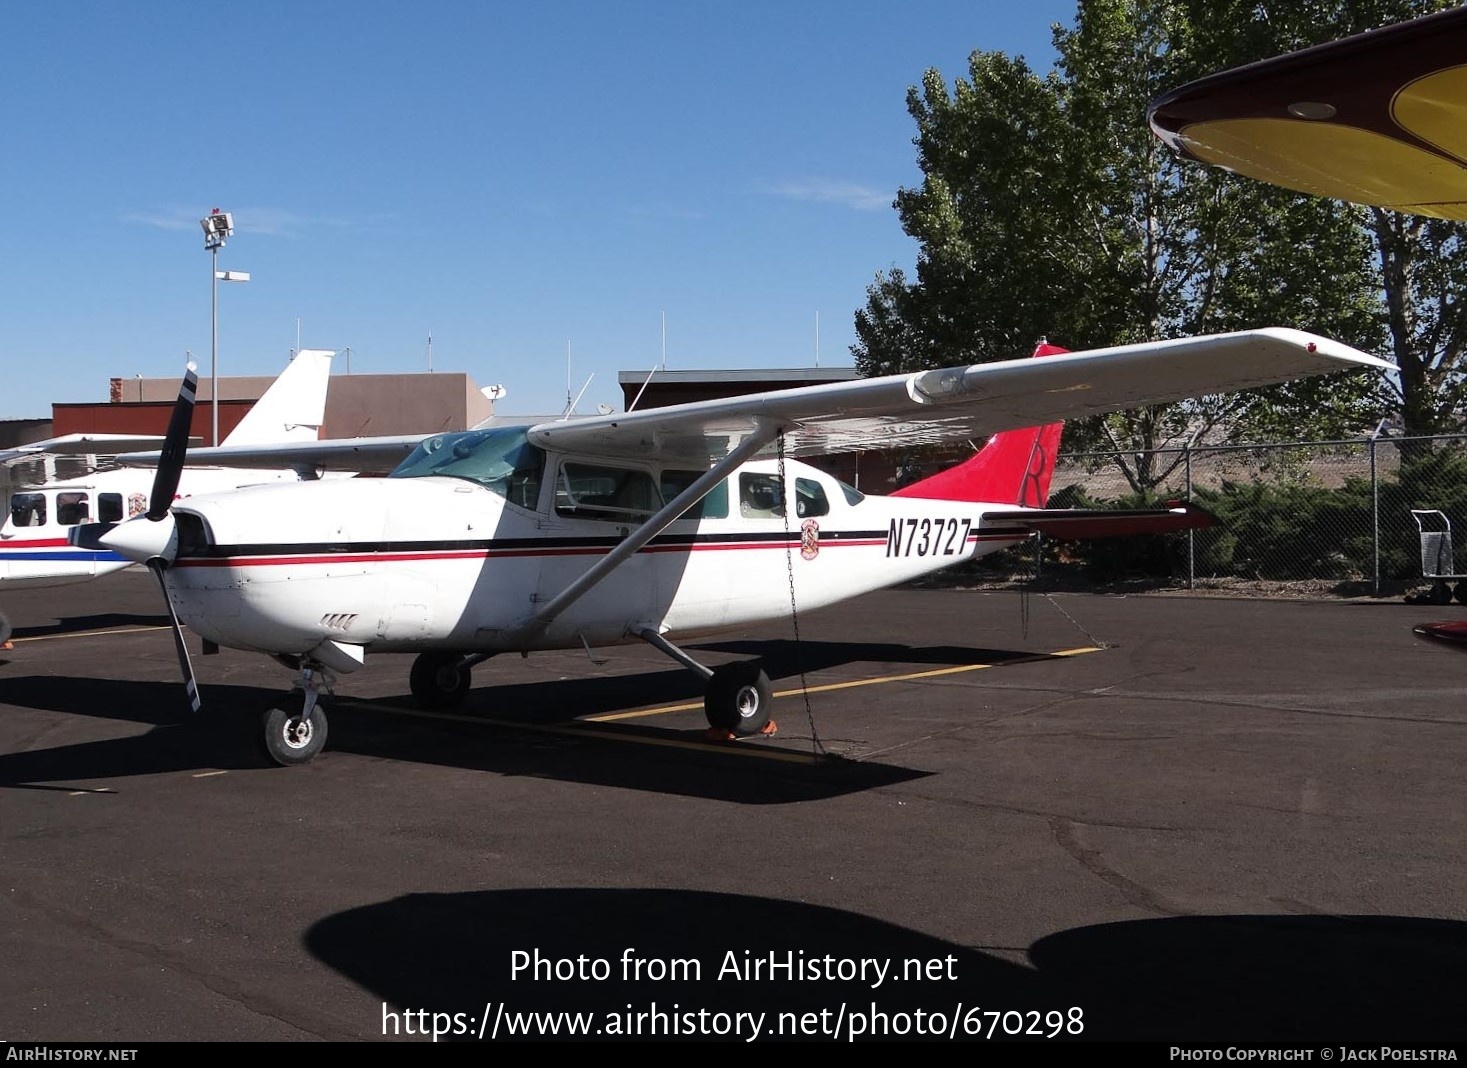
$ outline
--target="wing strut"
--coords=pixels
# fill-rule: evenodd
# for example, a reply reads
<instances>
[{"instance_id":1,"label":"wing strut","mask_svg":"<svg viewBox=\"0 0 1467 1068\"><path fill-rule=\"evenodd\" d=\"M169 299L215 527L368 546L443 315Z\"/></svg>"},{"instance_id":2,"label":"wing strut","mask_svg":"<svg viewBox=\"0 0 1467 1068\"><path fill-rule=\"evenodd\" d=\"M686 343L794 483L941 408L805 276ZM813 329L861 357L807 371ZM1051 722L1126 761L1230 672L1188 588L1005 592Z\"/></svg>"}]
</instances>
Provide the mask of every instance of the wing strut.
<instances>
[{"instance_id":1,"label":"wing strut","mask_svg":"<svg viewBox=\"0 0 1467 1068\"><path fill-rule=\"evenodd\" d=\"M604 557L552 599L528 621L511 633L511 638L541 633L563 612L602 581L627 559L642 548L705 495L733 469L755 454L778 435L780 428L777 424L761 422L724 457L624 539Z\"/></svg>"}]
</instances>

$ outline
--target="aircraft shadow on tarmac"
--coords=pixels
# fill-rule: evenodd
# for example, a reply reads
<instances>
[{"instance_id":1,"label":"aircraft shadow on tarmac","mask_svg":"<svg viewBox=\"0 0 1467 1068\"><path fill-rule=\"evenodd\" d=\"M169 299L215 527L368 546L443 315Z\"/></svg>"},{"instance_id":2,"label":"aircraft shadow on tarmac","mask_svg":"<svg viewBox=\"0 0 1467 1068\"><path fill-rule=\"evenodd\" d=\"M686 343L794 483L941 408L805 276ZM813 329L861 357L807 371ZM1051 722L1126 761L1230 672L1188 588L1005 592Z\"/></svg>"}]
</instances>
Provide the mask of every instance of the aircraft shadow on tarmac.
<instances>
[{"instance_id":1,"label":"aircraft shadow on tarmac","mask_svg":"<svg viewBox=\"0 0 1467 1068\"><path fill-rule=\"evenodd\" d=\"M855 1021L867 1029L854 1037L917 1037L914 1013L941 1013L963 1038L973 1009L1006 1010L999 1027L1039 1033L1006 1036L1042 1044L1061 1022L1056 1039L1180 1042L1362 1043L1398 1040L1416 1047L1462 1041L1467 1032L1460 1005L1460 962L1467 951L1467 923L1415 918L1269 915L1165 918L1079 927L1042 938L1029 949L1030 967L859 914L761 897L677 890L560 888L410 895L328 916L306 931L304 945L316 957L385 1002L383 1013L415 1008L460 1017L458 1038L476 1038L481 1019L530 1012L594 1012L591 1027L617 1026L643 1038L695 1036L688 1013L763 1013L766 1039L782 1014L822 1013L829 1028L843 1003L847 1028ZM830 977L832 961L890 961L888 979ZM770 961L795 963L804 982L767 969ZM1083 1033L1071 1034L1072 1007L1082 1009ZM648 1033L654 1001L664 1031ZM908 960L920 962L906 980L896 979Z\"/></svg>"},{"instance_id":2,"label":"aircraft shadow on tarmac","mask_svg":"<svg viewBox=\"0 0 1467 1068\"><path fill-rule=\"evenodd\" d=\"M16 627L13 637L19 639L124 627L169 627L169 620L166 614L148 614L112 612L59 618L47 625Z\"/></svg>"},{"instance_id":3,"label":"aircraft shadow on tarmac","mask_svg":"<svg viewBox=\"0 0 1467 1068\"><path fill-rule=\"evenodd\" d=\"M683 668L586 676L520 683L495 683L493 658L475 670L475 687L455 712L534 724L566 723L578 718L675 703L702 706L702 683ZM1045 654L960 647L915 647L884 643L772 640L690 645L689 649L701 658L705 652L735 655L706 657L710 665L733 659L757 659L778 691L796 688L802 671L807 674L856 663L878 664L899 672L936 666L952 667L1045 659ZM804 714L796 696L775 707L775 719ZM416 706L414 700L406 693L384 699L394 705Z\"/></svg>"},{"instance_id":4,"label":"aircraft shadow on tarmac","mask_svg":"<svg viewBox=\"0 0 1467 1068\"><path fill-rule=\"evenodd\" d=\"M561 716L569 729L548 733L530 723L518 731L510 714L474 722L474 702L466 703L463 721L405 717L362 700L338 701L332 712L325 760L337 752L512 775L524 775L763 805L826 798L923 777L927 773L884 763L830 760L784 761L750 759L742 749L760 744L759 740L702 745L702 732L602 724L582 729ZM144 734L0 755L0 788L67 789L56 785L203 769L265 769L288 776L292 770L276 768L262 753L259 713L282 697L280 690L228 685L205 686L206 711L195 717L182 708L179 688L171 683L32 676L6 680L5 701L9 704L155 725ZM495 690L531 690L543 700L564 684L550 682ZM671 746L628 743L649 739L694 743ZM609 680L570 680L572 689ZM546 701L552 707L567 707L566 697ZM537 720L543 711L532 702Z\"/></svg>"},{"instance_id":5,"label":"aircraft shadow on tarmac","mask_svg":"<svg viewBox=\"0 0 1467 1068\"><path fill-rule=\"evenodd\" d=\"M814 672L861 662L887 666L940 667L985 664L999 665L1007 662L1037 659L1045 655L1012 650L998 650L951 646L912 646L894 643L883 643L780 639L776 640L741 640L698 644L696 648L702 651L725 653L735 659L758 658L771 679L797 676L801 671Z\"/></svg>"}]
</instances>

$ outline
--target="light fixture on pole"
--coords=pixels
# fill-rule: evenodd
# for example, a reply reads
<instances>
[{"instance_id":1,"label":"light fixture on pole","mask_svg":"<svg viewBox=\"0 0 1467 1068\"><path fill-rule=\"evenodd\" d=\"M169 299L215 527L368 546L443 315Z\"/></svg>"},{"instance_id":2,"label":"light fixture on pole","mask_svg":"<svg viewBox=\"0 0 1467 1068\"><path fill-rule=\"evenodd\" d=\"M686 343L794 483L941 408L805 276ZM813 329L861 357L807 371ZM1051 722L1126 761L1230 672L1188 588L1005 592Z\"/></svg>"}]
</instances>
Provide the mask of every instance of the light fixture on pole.
<instances>
[{"instance_id":1,"label":"light fixture on pole","mask_svg":"<svg viewBox=\"0 0 1467 1068\"><path fill-rule=\"evenodd\" d=\"M219 272L217 265L218 250L225 244L225 239L233 235L232 214L215 208L200 222L205 235L205 248L212 253L211 346L211 388L212 428L211 445L219 445L219 397L217 367L217 294L219 280L246 282L251 278L248 272L234 271Z\"/></svg>"}]
</instances>

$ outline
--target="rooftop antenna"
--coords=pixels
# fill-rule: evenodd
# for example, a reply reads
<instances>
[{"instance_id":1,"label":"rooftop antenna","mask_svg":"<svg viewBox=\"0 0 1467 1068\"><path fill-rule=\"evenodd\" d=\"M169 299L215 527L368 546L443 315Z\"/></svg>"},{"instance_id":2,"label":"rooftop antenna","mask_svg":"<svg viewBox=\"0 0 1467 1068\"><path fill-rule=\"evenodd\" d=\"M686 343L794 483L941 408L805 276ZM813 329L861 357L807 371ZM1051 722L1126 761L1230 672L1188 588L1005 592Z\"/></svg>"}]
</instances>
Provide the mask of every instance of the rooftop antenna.
<instances>
[{"instance_id":1,"label":"rooftop antenna","mask_svg":"<svg viewBox=\"0 0 1467 1068\"><path fill-rule=\"evenodd\" d=\"M571 356L571 343L569 338L566 343L566 396L567 400L566 415L568 416L573 409L574 403L572 399Z\"/></svg>"},{"instance_id":2,"label":"rooftop antenna","mask_svg":"<svg viewBox=\"0 0 1467 1068\"><path fill-rule=\"evenodd\" d=\"M588 388L594 378L594 371L588 378L579 392L575 395L574 400L570 399L569 390L567 408L561 419L569 419L573 413L576 406Z\"/></svg>"},{"instance_id":3,"label":"rooftop antenna","mask_svg":"<svg viewBox=\"0 0 1467 1068\"><path fill-rule=\"evenodd\" d=\"M427 336L427 369L430 374L433 370L432 361L432 344L431 327Z\"/></svg>"},{"instance_id":4,"label":"rooftop antenna","mask_svg":"<svg viewBox=\"0 0 1467 1068\"><path fill-rule=\"evenodd\" d=\"M820 363L819 352L819 310L815 311L815 366L819 367Z\"/></svg>"},{"instance_id":5,"label":"rooftop antenna","mask_svg":"<svg viewBox=\"0 0 1467 1068\"><path fill-rule=\"evenodd\" d=\"M665 371L666 367L666 315L665 310L661 314L661 369Z\"/></svg>"}]
</instances>

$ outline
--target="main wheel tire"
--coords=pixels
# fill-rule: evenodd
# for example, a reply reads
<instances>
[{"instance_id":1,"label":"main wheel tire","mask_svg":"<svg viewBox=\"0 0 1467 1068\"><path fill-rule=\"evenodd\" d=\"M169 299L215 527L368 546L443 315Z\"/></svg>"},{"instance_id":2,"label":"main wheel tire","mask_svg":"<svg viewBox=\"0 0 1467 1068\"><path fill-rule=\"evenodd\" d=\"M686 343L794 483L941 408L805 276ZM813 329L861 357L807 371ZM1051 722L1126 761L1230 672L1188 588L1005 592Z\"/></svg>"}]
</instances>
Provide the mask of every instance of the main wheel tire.
<instances>
[{"instance_id":1,"label":"main wheel tire","mask_svg":"<svg viewBox=\"0 0 1467 1068\"><path fill-rule=\"evenodd\" d=\"M268 709L263 718L263 738L266 751L270 758L282 766L296 766L308 763L320 753L327 739L328 723L323 704L318 700L309 720L304 719L300 710L291 712L278 708Z\"/></svg>"},{"instance_id":2,"label":"main wheel tire","mask_svg":"<svg viewBox=\"0 0 1467 1068\"><path fill-rule=\"evenodd\" d=\"M432 709L451 707L461 703L470 689L471 670L461 666L462 654L426 651L416 658L410 671L409 683L413 696L422 707Z\"/></svg>"},{"instance_id":3,"label":"main wheel tire","mask_svg":"<svg viewBox=\"0 0 1467 1068\"><path fill-rule=\"evenodd\" d=\"M729 731L738 736L748 736L760 733L770 720L772 701L772 688L767 674L753 661L739 661L715 668L705 690L705 717L712 728Z\"/></svg>"},{"instance_id":4,"label":"main wheel tire","mask_svg":"<svg viewBox=\"0 0 1467 1068\"><path fill-rule=\"evenodd\" d=\"M1452 591L1444 580L1436 580L1427 595L1429 604L1442 605L1450 604L1452 600Z\"/></svg>"}]
</instances>

